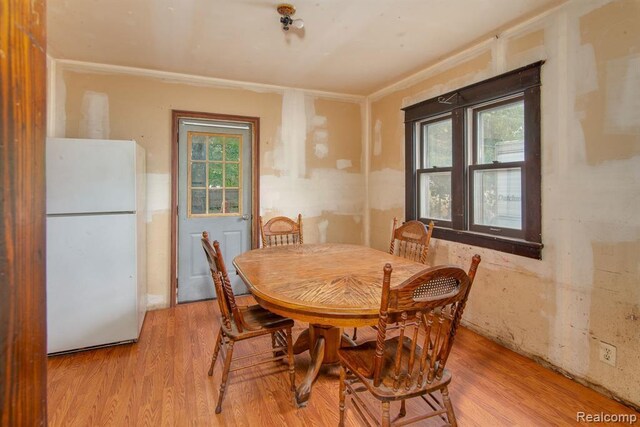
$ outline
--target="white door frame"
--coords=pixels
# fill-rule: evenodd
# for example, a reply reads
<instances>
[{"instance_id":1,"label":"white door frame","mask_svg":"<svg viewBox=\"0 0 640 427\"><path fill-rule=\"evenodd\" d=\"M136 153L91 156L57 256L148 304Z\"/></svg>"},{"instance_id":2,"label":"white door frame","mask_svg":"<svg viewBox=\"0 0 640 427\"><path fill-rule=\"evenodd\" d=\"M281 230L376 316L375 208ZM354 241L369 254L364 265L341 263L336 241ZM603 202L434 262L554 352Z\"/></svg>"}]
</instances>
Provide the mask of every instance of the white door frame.
<instances>
[{"instance_id":1,"label":"white door frame","mask_svg":"<svg viewBox=\"0 0 640 427\"><path fill-rule=\"evenodd\" d=\"M171 163L171 231L170 278L170 307L176 306L177 300L177 261L178 241L177 237L178 219L178 163L179 121L184 118L191 119L217 120L250 124L252 128L252 138L251 162L252 172L251 195L252 202L251 235L251 249L259 247L259 162L259 149L260 117L254 117L176 110L172 110ZM225 260L229 267L232 260Z\"/></svg>"}]
</instances>

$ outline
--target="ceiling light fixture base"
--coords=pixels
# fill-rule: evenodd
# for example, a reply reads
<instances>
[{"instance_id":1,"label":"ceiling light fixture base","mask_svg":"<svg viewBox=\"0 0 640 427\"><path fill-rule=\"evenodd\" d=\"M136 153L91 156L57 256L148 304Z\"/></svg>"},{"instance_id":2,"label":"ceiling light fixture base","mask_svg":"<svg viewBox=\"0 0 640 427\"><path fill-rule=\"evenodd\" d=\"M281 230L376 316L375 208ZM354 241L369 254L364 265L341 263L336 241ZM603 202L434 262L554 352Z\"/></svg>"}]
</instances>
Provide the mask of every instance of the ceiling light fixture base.
<instances>
[{"instance_id":1,"label":"ceiling light fixture base","mask_svg":"<svg viewBox=\"0 0 640 427\"><path fill-rule=\"evenodd\" d=\"M283 31L288 31L291 26L297 29L302 29L304 26L304 21L301 19L293 19L290 17L295 14L296 10L294 6L288 3L278 4L277 9L278 13L281 15L280 22L283 26Z\"/></svg>"},{"instance_id":2,"label":"ceiling light fixture base","mask_svg":"<svg viewBox=\"0 0 640 427\"><path fill-rule=\"evenodd\" d=\"M277 5L277 9L278 13L284 16L291 16L295 14L296 10L294 6L290 4L285 3Z\"/></svg>"}]
</instances>

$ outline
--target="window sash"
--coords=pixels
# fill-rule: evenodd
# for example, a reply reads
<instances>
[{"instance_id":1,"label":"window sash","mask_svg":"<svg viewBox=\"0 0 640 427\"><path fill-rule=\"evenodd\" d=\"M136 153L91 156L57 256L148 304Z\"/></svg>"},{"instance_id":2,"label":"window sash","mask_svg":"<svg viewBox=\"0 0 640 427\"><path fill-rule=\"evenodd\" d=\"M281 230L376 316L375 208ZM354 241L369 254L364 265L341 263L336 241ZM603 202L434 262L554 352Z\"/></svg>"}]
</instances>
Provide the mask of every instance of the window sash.
<instances>
[{"instance_id":1,"label":"window sash","mask_svg":"<svg viewBox=\"0 0 640 427\"><path fill-rule=\"evenodd\" d=\"M524 154L524 158L526 162L526 116L527 118L526 103L524 93L520 93L515 96L511 96L493 101L481 104L478 106L472 106L468 108L470 113L472 126L470 127L471 139L471 164L478 165L478 156L479 147L478 132L480 128L479 121L479 117L482 112L511 104L514 104L518 102L523 102L525 110L523 120L525 126L524 133L525 131L524 143L525 147Z\"/></svg>"},{"instance_id":2,"label":"window sash","mask_svg":"<svg viewBox=\"0 0 640 427\"><path fill-rule=\"evenodd\" d=\"M448 114L444 115L439 115L419 123L419 136L418 147L419 161L417 165L420 168L428 169L427 162L428 155L427 142L425 139L426 134L425 131L428 127L441 122L451 121L451 131L452 129L451 142L452 164L454 160L453 149L454 142L453 137L454 120L452 114ZM452 167L450 166L434 165L441 168Z\"/></svg>"},{"instance_id":3,"label":"window sash","mask_svg":"<svg viewBox=\"0 0 640 427\"><path fill-rule=\"evenodd\" d=\"M437 225L442 227L453 228L454 206L453 207L454 191L454 186L453 167L432 167L434 168L418 169L416 175L417 183L416 181L417 195L416 197L417 201L417 215L419 219L425 222L433 221ZM449 220L441 218L431 217L425 217L421 216L421 210L423 203L423 197L425 193L421 187L422 176L427 175L440 174L442 173L449 173L450 177L451 192L451 197L449 210L450 216Z\"/></svg>"},{"instance_id":4,"label":"window sash","mask_svg":"<svg viewBox=\"0 0 640 427\"><path fill-rule=\"evenodd\" d=\"M525 162L509 162L494 164L468 165L468 178L469 182L468 189L468 229L472 231L506 237L523 239L525 236L525 204L526 192L524 168ZM479 224L475 223L475 171L494 171L507 170L510 169L520 169L520 192L521 196L520 205L520 229Z\"/></svg>"}]
</instances>

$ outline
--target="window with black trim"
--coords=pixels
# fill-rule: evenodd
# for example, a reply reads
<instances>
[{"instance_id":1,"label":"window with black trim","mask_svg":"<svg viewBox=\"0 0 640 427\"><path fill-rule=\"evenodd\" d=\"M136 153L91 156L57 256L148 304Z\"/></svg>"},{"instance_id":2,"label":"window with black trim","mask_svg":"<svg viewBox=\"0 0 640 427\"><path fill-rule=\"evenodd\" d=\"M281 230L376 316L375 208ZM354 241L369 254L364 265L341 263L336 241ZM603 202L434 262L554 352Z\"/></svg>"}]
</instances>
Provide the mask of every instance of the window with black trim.
<instances>
[{"instance_id":1,"label":"window with black trim","mask_svg":"<svg viewBox=\"0 0 640 427\"><path fill-rule=\"evenodd\" d=\"M475 245L535 258L541 258L542 241L541 235L540 122L540 71L543 61L405 108L406 144L406 218L435 223L434 237Z\"/></svg>"}]
</instances>

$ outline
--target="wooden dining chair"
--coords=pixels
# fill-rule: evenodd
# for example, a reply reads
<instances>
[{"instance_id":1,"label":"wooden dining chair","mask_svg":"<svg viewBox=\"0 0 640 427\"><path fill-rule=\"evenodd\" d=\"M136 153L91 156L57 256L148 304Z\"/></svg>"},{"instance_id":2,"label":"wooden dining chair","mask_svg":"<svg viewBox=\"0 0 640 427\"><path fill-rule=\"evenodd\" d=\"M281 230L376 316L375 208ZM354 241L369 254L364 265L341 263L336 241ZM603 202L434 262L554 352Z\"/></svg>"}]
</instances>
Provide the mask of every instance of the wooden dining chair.
<instances>
[{"instance_id":1,"label":"wooden dining chair","mask_svg":"<svg viewBox=\"0 0 640 427\"><path fill-rule=\"evenodd\" d=\"M288 245L299 244L303 244L302 220L302 216L300 213L297 218L297 222L289 218L282 216L271 218L268 222L263 224L263 219L260 215L260 229L262 241L262 248L267 247Z\"/></svg>"},{"instance_id":2,"label":"wooden dining chair","mask_svg":"<svg viewBox=\"0 0 640 427\"><path fill-rule=\"evenodd\" d=\"M422 222L415 220L407 221L398 228L398 220L394 216L389 253L398 256L425 264L426 262L430 241L434 226L433 221L430 221L428 228ZM352 338L355 342L357 338L357 328L354 328Z\"/></svg>"},{"instance_id":3,"label":"wooden dining chair","mask_svg":"<svg viewBox=\"0 0 640 427\"><path fill-rule=\"evenodd\" d=\"M341 365L340 378L340 426L344 425L345 401L348 395L359 416L367 423L366 417L376 420L372 410L359 394L369 392L382 404L382 426L391 426L390 402L401 401L398 419L406 416L405 400L418 397L426 403L426 413L398 422L403 425L438 416L449 425L456 426L456 419L447 388L453 375L445 368L481 256L475 254L468 273L456 266L439 266L426 269L416 274L398 286L390 290L391 264L385 264L376 341L367 342L351 348L346 347L338 350ZM398 330L400 334L387 340L390 330Z\"/></svg>"},{"instance_id":4,"label":"wooden dining chair","mask_svg":"<svg viewBox=\"0 0 640 427\"><path fill-rule=\"evenodd\" d=\"M428 228L421 221L413 220L405 222L398 228L398 219L394 217L392 234L389 253L398 256L425 264L429 248L430 241L434 226L433 221L430 221Z\"/></svg>"},{"instance_id":5,"label":"wooden dining chair","mask_svg":"<svg viewBox=\"0 0 640 427\"><path fill-rule=\"evenodd\" d=\"M291 331L294 324L293 320L279 316L257 305L245 306L240 306L236 303L218 241L214 241L212 246L207 232L203 232L201 242L208 262L216 293L221 316L221 325L218 332L208 375L212 376L218 355L222 349L223 363L223 369L218 400L215 412L220 414L222 402L226 391L228 377L230 372L252 367L262 364L287 358L292 393L295 393L295 377ZM250 363L231 369L231 365L235 342L255 338L271 334L271 349L244 356L239 359L251 359L256 356L268 354L269 357L254 363Z\"/></svg>"}]
</instances>

